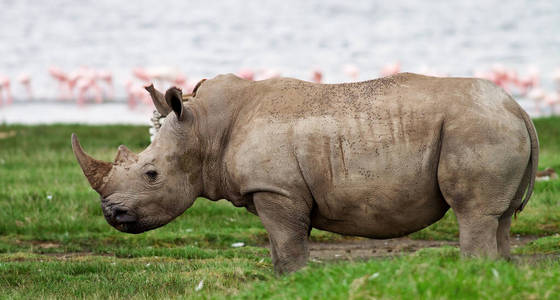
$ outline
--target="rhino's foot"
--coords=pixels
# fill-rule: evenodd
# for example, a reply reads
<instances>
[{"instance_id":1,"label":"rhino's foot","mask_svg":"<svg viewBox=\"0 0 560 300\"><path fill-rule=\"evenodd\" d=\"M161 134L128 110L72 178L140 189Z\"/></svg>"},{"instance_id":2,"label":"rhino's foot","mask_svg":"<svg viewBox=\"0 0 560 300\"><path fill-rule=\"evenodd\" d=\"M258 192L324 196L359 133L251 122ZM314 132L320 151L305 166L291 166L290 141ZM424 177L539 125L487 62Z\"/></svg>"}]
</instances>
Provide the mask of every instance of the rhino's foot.
<instances>
[{"instance_id":1,"label":"rhino's foot","mask_svg":"<svg viewBox=\"0 0 560 300\"><path fill-rule=\"evenodd\" d=\"M308 234L310 226L310 210L305 202L292 199L273 193L256 193L253 198L255 206L262 223L268 232L271 246L271 253L275 271L280 274L288 273L299 270L306 265L309 256L308 241Z\"/></svg>"},{"instance_id":2,"label":"rhino's foot","mask_svg":"<svg viewBox=\"0 0 560 300\"><path fill-rule=\"evenodd\" d=\"M498 256L497 235L496 235L499 223L498 216L467 216L459 214L457 216L459 226L460 236L460 246L462 255L468 257L482 257L497 258Z\"/></svg>"}]
</instances>

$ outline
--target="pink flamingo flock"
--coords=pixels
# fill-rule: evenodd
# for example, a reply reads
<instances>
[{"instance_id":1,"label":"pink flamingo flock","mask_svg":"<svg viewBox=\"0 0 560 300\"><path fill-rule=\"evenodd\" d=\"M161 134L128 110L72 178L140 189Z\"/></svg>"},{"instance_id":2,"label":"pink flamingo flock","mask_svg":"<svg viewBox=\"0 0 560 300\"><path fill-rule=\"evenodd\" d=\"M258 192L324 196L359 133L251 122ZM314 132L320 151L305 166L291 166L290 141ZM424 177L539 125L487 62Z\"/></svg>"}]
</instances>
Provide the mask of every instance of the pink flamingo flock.
<instances>
[{"instance_id":1,"label":"pink flamingo flock","mask_svg":"<svg viewBox=\"0 0 560 300\"><path fill-rule=\"evenodd\" d=\"M88 102L101 103L108 99L114 99L114 82L112 72L83 67L71 72L65 72L57 67L53 66L48 69L49 74L58 83L58 101L75 101L79 106L83 106ZM530 99L534 101L536 113L540 115L543 111L543 106L548 106L552 114L557 114L556 107L560 102L560 67L555 71L552 78L556 87L554 91L545 91L540 84L540 74L536 69L530 70L525 75L520 75L513 69L509 69L501 65L496 65L487 70L478 70L474 72L474 77L484 78L491 81L500 86L510 93ZM144 87L153 83L163 88L171 86L179 87L189 94L198 80L191 80L180 71L172 68L139 68L132 69L131 78L124 83L129 109L136 109L140 103L144 107L152 108L152 104L149 96ZM272 69L242 69L237 72L238 77L250 80L262 80L280 76L280 72ZM13 103L10 78L0 75L0 106ZM33 98L30 74L20 74L16 80L21 86L25 92L27 100ZM401 72L401 65L398 61L384 65L379 72L379 76L389 76ZM359 79L359 68L354 65L345 65L341 71L353 82ZM308 80L317 83L323 82L324 78L323 72L319 69L313 69ZM434 76L447 76L443 73L440 73L429 67L423 67L419 73Z\"/></svg>"}]
</instances>

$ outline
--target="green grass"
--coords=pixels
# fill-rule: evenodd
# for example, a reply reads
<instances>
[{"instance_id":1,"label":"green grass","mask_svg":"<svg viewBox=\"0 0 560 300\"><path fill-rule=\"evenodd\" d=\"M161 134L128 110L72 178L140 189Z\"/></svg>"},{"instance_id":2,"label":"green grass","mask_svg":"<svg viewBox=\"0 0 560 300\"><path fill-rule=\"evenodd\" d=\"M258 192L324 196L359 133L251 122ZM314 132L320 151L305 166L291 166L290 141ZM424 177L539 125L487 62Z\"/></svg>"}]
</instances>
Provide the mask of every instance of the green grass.
<instances>
[{"instance_id":1,"label":"green grass","mask_svg":"<svg viewBox=\"0 0 560 300\"><path fill-rule=\"evenodd\" d=\"M273 296L282 298L331 296L345 298L351 294L359 297L394 298L420 296L426 298L452 298L458 294L438 291L438 285L459 286L462 281L474 286L458 290L467 298L519 295L539 298L558 296L547 276L557 276L558 263L519 264L459 259L455 255L434 251L391 259L377 259L364 262L313 264L302 272L278 279L273 275L268 250L261 247L267 243L267 235L257 217L224 201L213 202L200 198L193 207L171 223L159 229L138 235L123 234L110 227L102 216L98 195L90 188L73 156L70 145L70 133L77 132L87 152L100 159L112 160L119 144L124 144L138 153L149 144L146 126L82 126L76 125L22 126L0 125L0 132L16 132L15 136L0 139L0 297L81 297L88 296L114 298L133 296L144 298L185 296L218 297L233 295L248 297ZM553 235L560 232L560 181L537 183L534 196L512 225L513 234L547 236L515 250L517 254L529 256L560 253L560 239ZM560 169L560 118L535 120L541 143L540 166ZM417 239L457 240L458 232L455 218L451 211L441 221L413 235ZM499 279L512 286L511 290L482 282L493 278L487 271L493 268L504 275ZM312 240L330 242L350 238L314 230ZM384 281L366 279L376 270L388 270L406 275L384 276ZM233 242L244 242L248 247L231 248ZM194 291L200 280L204 280L202 291ZM465 274L460 278L453 274L452 269ZM468 271L479 268L485 275ZM334 289L332 282L341 283Z\"/></svg>"},{"instance_id":2,"label":"green grass","mask_svg":"<svg viewBox=\"0 0 560 300\"><path fill-rule=\"evenodd\" d=\"M334 263L324 266L313 265L300 272L279 280L262 282L254 285L252 289L243 293L242 297L258 299L264 298L281 299L419 299L557 299L560 295L560 287L557 282L560 277L560 262L556 260L545 260L531 264L514 264L502 260L494 261L478 259L460 259L458 248L444 247L439 249L430 248L421 250L412 255L403 256L392 259L373 259L366 262Z\"/></svg>"},{"instance_id":3,"label":"green grass","mask_svg":"<svg viewBox=\"0 0 560 300\"><path fill-rule=\"evenodd\" d=\"M176 296L205 296L218 292L230 294L239 292L241 283L270 279L269 264L256 262L251 258L242 257L193 259L179 258L145 257L134 259L120 259L113 257L86 256L67 259L36 255L18 253L0 256L0 284L3 296L18 298L65 297L85 297L121 299L127 297L156 298ZM203 280L202 288L197 291L196 286Z\"/></svg>"},{"instance_id":4,"label":"green grass","mask_svg":"<svg viewBox=\"0 0 560 300\"><path fill-rule=\"evenodd\" d=\"M517 249L515 249L514 253L519 254L545 255L550 254L554 254L560 256L560 234L555 234L554 236L550 236L541 238L533 241L522 247Z\"/></svg>"}]
</instances>

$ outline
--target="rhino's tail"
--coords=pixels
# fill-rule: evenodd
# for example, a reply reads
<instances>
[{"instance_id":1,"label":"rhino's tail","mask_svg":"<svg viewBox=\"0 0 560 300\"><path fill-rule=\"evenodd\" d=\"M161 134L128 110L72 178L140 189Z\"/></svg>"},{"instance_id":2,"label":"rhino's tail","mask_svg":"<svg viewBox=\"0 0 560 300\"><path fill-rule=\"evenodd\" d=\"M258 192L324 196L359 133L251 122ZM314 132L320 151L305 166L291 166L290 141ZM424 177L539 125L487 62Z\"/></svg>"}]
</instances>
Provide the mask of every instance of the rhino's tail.
<instances>
[{"instance_id":1,"label":"rhino's tail","mask_svg":"<svg viewBox=\"0 0 560 300\"><path fill-rule=\"evenodd\" d=\"M537 133L535 127L528 114L524 110L520 108L520 110L530 138L531 148L531 152L530 157L527 168L524 175L521 186L519 187L522 197L524 193L524 198L521 204L515 211L515 215L523 210L531 196L533 191L535 180L538 164L539 149L539 145Z\"/></svg>"}]
</instances>

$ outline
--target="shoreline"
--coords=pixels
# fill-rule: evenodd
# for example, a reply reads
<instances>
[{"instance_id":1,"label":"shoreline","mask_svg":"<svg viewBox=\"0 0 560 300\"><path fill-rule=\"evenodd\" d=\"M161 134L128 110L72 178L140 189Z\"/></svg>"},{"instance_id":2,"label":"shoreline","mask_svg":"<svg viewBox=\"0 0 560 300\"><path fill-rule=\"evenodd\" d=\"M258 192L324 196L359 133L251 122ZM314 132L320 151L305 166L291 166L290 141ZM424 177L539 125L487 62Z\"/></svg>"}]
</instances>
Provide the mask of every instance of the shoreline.
<instances>
[{"instance_id":1,"label":"shoreline","mask_svg":"<svg viewBox=\"0 0 560 300\"><path fill-rule=\"evenodd\" d=\"M31 101L29 102L14 102L13 104L0 107L0 124L21 124L28 125L51 124L87 124L91 125L114 124L149 125L153 110L151 106L141 104L134 109L130 109L126 102L110 102L98 104L87 104L79 107L76 103L66 102L47 102Z\"/></svg>"},{"instance_id":2,"label":"shoreline","mask_svg":"<svg viewBox=\"0 0 560 300\"><path fill-rule=\"evenodd\" d=\"M73 102L30 100L32 101L15 101L13 104L0 106L0 124L19 124L28 125L51 124L83 124L96 125L119 124L144 125L151 125L150 121L154 107L139 103L134 109L130 109L125 101L115 101L100 103L90 103L80 106ZM546 117L552 115L548 108L539 114L536 112L534 102L529 100L518 100L517 102L528 112L531 118Z\"/></svg>"}]
</instances>

